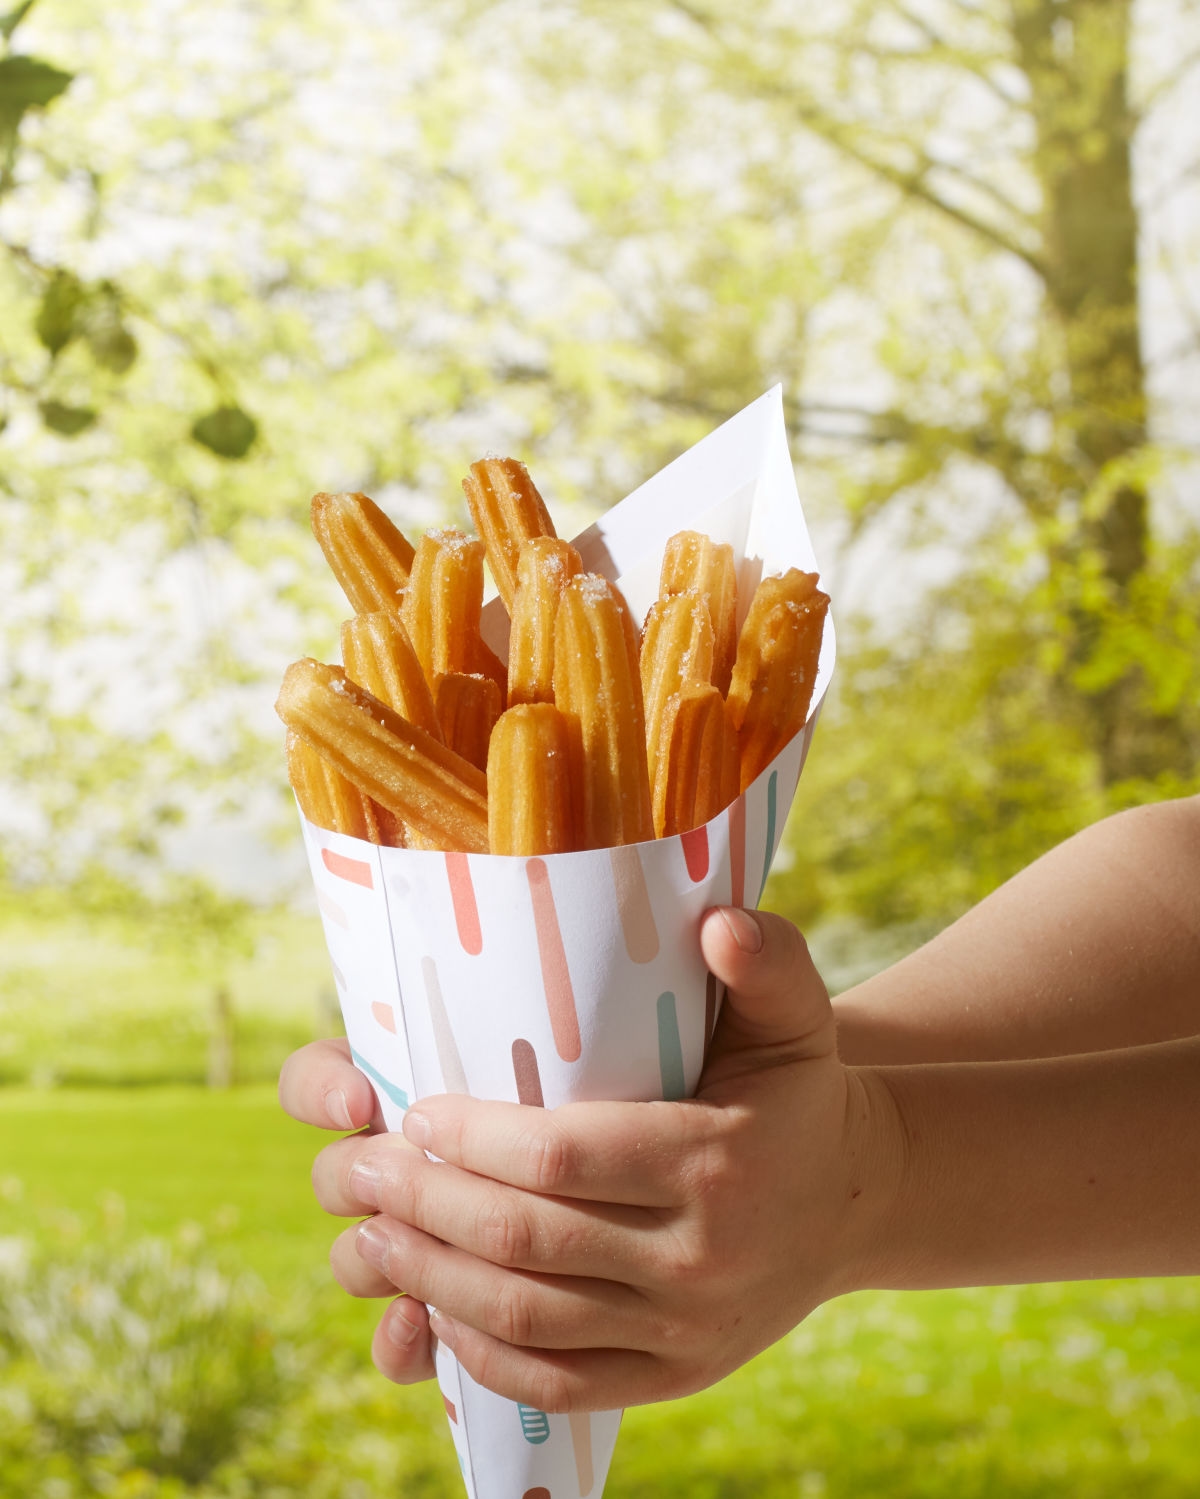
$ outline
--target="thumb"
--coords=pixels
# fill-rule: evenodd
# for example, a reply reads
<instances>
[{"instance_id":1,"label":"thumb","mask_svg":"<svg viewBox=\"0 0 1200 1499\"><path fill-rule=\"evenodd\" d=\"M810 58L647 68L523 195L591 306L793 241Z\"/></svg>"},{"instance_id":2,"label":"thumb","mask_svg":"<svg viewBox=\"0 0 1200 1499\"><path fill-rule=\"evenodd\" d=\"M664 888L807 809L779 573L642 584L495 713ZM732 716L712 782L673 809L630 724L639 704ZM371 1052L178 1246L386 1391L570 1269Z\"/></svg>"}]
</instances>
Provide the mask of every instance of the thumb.
<instances>
[{"instance_id":1,"label":"thumb","mask_svg":"<svg viewBox=\"0 0 1200 1499\"><path fill-rule=\"evenodd\" d=\"M805 940L796 926L779 916L731 907L711 910L703 918L700 934L702 952L709 970L728 988L710 1054L710 1063L719 1053L784 1046L800 1057L817 1057L836 1051L836 1030L826 988L813 963Z\"/></svg>"}]
</instances>

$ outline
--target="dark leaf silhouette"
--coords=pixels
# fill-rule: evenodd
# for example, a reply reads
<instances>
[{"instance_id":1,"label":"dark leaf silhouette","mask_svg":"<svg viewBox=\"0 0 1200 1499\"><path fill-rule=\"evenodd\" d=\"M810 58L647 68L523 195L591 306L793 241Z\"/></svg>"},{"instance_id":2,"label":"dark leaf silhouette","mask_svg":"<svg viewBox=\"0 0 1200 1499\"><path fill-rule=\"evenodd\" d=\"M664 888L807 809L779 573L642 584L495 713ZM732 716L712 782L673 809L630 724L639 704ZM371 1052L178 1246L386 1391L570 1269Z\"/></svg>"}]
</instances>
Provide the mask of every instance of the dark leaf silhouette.
<instances>
[{"instance_id":1,"label":"dark leaf silhouette","mask_svg":"<svg viewBox=\"0 0 1200 1499\"><path fill-rule=\"evenodd\" d=\"M255 441L258 430L256 421L237 405L223 405L197 420L193 425L191 434L194 440L222 458L237 460L245 456Z\"/></svg>"},{"instance_id":2,"label":"dark leaf silhouette","mask_svg":"<svg viewBox=\"0 0 1200 1499\"><path fill-rule=\"evenodd\" d=\"M95 422L97 414L93 408L73 406L59 401L50 399L38 403L43 422L48 429L64 437L73 437L83 432Z\"/></svg>"}]
</instances>

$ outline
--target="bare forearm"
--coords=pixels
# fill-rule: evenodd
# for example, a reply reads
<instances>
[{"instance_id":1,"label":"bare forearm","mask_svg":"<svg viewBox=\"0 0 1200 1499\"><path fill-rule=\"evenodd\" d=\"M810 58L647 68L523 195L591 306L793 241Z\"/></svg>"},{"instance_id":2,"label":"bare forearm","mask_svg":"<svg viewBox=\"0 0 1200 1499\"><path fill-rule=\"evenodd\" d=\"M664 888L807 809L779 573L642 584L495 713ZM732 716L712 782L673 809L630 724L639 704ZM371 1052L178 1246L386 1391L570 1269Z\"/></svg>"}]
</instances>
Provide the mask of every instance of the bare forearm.
<instances>
[{"instance_id":1,"label":"bare forearm","mask_svg":"<svg viewBox=\"0 0 1200 1499\"><path fill-rule=\"evenodd\" d=\"M1200 1038L1117 1051L1034 1061L863 1069L863 1076L883 1084L899 1115L905 1160L889 1166L895 1189L876 1238L885 1248L867 1277L872 1286L919 1288L1200 1272Z\"/></svg>"},{"instance_id":2,"label":"bare forearm","mask_svg":"<svg viewBox=\"0 0 1200 1499\"><path fill-rule=\"evenodd\" d=\"M1060 846L1015 877L918 952L835 1000L841 1055L854 1065L1045 1057L1140 1045L1200 1033L1200 797L1138 809L1098 823Z\"/></svg>"}]
</instances>

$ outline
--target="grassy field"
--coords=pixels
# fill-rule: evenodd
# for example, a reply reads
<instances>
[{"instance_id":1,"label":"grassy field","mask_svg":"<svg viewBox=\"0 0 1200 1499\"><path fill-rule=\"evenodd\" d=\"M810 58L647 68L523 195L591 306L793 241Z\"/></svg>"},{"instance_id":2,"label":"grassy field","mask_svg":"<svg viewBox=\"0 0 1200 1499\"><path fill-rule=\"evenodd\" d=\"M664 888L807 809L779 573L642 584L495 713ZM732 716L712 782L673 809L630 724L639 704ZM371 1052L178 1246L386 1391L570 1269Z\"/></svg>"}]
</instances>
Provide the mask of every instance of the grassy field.
<instances>
[{"instance_id":1,"label":"grassy field","mask_svg":"<svg viewBox=\"0 0 1200 1499\"><path fill-rule=\"evenodd\" d=\"M1200 1283L1184 1280L911 1295L863 1294L828 1305L785 1341L710 1392L678 1404L629 1413L608 1488L613 1496L687 1495L691 1499L760 1495L888 1496L892 1499L1042 1499L1069 1493L1073 1499L1183 1499L1200 1491ZM199 1225L217 1255L252 1267L282 1310L302 1299L311 1335L340 1356L366 1393L355 1416L422 1441L441 1419L431 1390L393 1391L364 1371L373 1310L342 1297L328 1282L323 1260L334 1228L312 1203L306 1176L319 1134L284 1119L265 1086L220 1095L189 1089L94 1090L7 1090L0 1093L1 1233L20 1233L32 1222L88 1225L122 1216L128 1234L179 1235L181 1223ZM446 1445L409 1484L412 1492L453 1495L461 1491Z\"/></svg>"}]
</instances>

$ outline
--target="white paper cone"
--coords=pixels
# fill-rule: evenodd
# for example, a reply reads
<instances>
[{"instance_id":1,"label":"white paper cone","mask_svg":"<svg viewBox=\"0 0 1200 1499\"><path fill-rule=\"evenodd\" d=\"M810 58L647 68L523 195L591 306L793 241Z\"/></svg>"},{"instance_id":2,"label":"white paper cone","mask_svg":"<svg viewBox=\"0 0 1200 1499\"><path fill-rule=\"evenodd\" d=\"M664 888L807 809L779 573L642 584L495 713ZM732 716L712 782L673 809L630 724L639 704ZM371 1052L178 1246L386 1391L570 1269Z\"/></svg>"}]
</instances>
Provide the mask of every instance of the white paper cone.
<instances>
[{"instance_id":1,"label":"white paper cone","mask_svg":"<svg viewBox=\"0 0 1200 1499\"><path fill-rule=\"evenodd\" d=\"M440 1091L551 1106L584 1099L647 1100L688 1096L695 1089L722 995L699 955L698 919L713 904L758 905L835 661L832 622L827 622L809 723L733 806L696 832L628 847L531 858L437 853L383 848L304 824L305 839L353 1059L374 1084L388 1128L397 1129L410 1101ZM777 387L676 460L576 540L586 566L618 581L638 619L655 599L663 547L672 533L693 528L735 546L743 610L760 575L816 566L797 495ZM470 1499L600 1499L622 1414L548 1415L503 1399L475 1384L449 1353L439 1349L438 1376Z\"/></svg>"}]
</instances>

